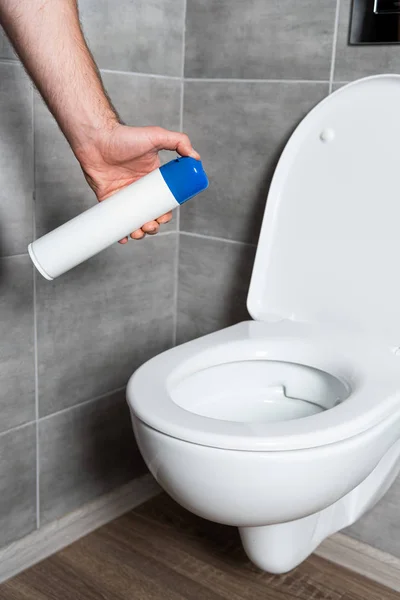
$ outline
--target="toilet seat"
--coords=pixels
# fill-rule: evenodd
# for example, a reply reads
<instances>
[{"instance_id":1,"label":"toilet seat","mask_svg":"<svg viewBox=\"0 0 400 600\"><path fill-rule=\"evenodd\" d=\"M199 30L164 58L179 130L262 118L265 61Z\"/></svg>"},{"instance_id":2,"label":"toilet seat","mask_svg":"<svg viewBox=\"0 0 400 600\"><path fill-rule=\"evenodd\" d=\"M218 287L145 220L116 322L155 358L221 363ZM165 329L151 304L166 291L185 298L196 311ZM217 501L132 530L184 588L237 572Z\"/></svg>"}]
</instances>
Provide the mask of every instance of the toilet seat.
<instances>
[{"instance_id":1,"label":"toilet seat","mask_svg":"<svg viewBox=\"0 0 400 600\"><path fill-rule=\"evenodd\" d=\"M254 321L239 324L172 349L149 361L134 374L128 385L128 400L134 415L150 427L170 436L196 444L233 450L274 451L309 449L339 442L363 433L385 420L397 416L400 409L400 357L395 352L400 346L400 279L397 275L400 252L400 203L397 199L398 179L398 140L400 136L400 120L397 116L400 99L400 75L380 75L360 80L341 88L317 105L306 117L292 135L280 159L271 184L246 305ZM289 362L311 366L336 377L350 387L348 398L333 408L305 418L272 423L235 422L201 416L178 406L172 399L171 386L176 378L205 365L218 365L234 358L240 363L251 359Z\"/></svg>"},{"instance_id":2,"label":"toilet seat","mask_svg":"<svg viewBox=\"0 0 400 600\"><path fill-rule=\"evenodd\" d=\"M276 323L250 322L239 324L169 350L150 360L135 373L128 384L127 396L137 418L152 428L172 437L207 446L236 450L260 451L295 450L312 448L338 442L360 434L400 411L400 358L383 341L336 331L332 328L284 321ZM279 360L312 366L333 375L349 385L349 397L337 406L310 417L272 423L247 423L226 421L197 415L177 405L172 398L171 389L176 381L208 366L249 360Z\"/></svg>"}]
</instances>

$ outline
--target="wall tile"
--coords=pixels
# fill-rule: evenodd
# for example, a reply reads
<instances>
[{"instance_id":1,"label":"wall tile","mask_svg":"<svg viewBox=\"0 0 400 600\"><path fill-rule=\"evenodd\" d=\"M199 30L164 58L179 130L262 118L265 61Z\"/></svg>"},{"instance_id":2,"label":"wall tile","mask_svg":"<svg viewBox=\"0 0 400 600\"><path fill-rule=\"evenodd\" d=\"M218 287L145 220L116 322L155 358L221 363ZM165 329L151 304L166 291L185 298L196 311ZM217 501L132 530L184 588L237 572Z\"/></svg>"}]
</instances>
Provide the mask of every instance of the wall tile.
<instances>
[{"instance_id":1,"label":"wall tile","mask_svg":"<svg viewBox=\"0 0 400 600\"><path fill-rule=\"evenodd\" d=\"M37 236L42 235L75 216L95 203L95 196L87 184L79 165L55 121L38 95L35 94L35 160L36 182L36 220ZM105 73L104 78L105 84L122 119L129 125L144 125L155 124L172 129L179 129L180 99L180 82L140 76ZM171 224L163 227L164 231L175 229L176 225L174 218ZM171 153L170 159L176 155Z\"/></svg>"},{"instance_id":2,"label":"wall tile","mask_svg":"<svg viewBox=\"0 0 400 600\"><path fill-rule=\"evenodd\" d=\"M368 513L352 526L343 531L348 535L371 546L400 558L400 522L399 518L400 496L400 477L398 477L383 499Z\"/></svg>"},{"instance_id":3,"label":"wall tile","mask_svg":"<svg viewBox=\"0 0 400 600\"><path fill-rule=\"evenodd\" d=\"M102 79L114 103L122 118L127 124L139 126L158 125L175 130L179 128L181 83L176 80L161 79L152 77L140 76L107 72L102 72Z\"/></svg>"},{"instance_id":4,"label":"wall tile","mask_svg":"<svg viewBox=\"0 0 400 600\"><path fill-rule=\"evenodd\" d=\"M34 419L35 415L34 353L33 348L33 268L30 260L26 255L0 259L0 415L0 432L22 424Z\"/></svg>"},{"instance_id":5,"label":"wall tile","mask_svg":"<svg viewBox=\"0 0 400 600\"><path fill-rule=\"evenodd\" d=\"M145 472L146 468L137 448L134 438L124 391L109 396L54 415L40 422L40 455L41 523L49 522L74 510Z\"/></svg>"},{"instance_id":6,"label":"wall tile","mask_svg":"<svg viewBox=\"0 0 400 600\"><path fill-rule=\"evenodd\" d=\"M39 95L34 93L34 125L35 147L35 176L36 234L39 237L75 216L95 203L95 196L87 184L79 165L58 126Z\"/></svg>"},{"instance_id":7,"label":"wall tile","mask_svg":"<svg viewBox=\"0 0 400 600\"><path fill-rule=\"evenodd\" d=\"M180 239L178 300L178 322L177 335L178 343L182 343L236 323L250 318L246 308L246 301L248 289L255 253L255 248L246 245L189 236L181 233Z\"/></svg>"},{"instance_id":8,"label":"wall tile","mask_svg":"<svg viewBox=\"0 0 400 600\"><path fill-rule=\"evenodd\" d=\"M191 137L194 145L201 154L210 182L209 189L186 204L181 211L181 230L254 243L257 241L270 181L280 154L289 136L297 124L313 106L327 94L329 85L318 83L281 83L187 82L185 86L184 107L184 128Z\"/></svg>"},{"instance_id":9,"label":"wall tile","mask_svg":"<svg viewBox=\"0 0 400 600\"><path fill-rule=\"evenodd\" d=\"M182 68L182 47L184 0L138 0L134 2L130 0L80 0L79 5L84 31L95 58L101 68L135 72L154 73L164 75L180 76Z\"/></svg>"},{"instance_id":10,"label":"wall tile","mask_svg":"<svg viewBox=\"0 0 400 600\"><path fill-rule=\"evenodd\" d=\"M4 546L11 542L28 534L36 528L36 426L32 424L10 431L0 436L0 546Z\"/></svg>"},{"instance_id":11,"label":"wall tile","mask_svg":"<svg viewBox=\"0 0 400 600\"><path fill-rule=\"evenodd\" d=\"M253 0L245 3L241 0L188 0L186 24L185 76L190 77L265 79L300 79L329 80L336 3L331 0L304 0L295 3L290 0L281 0L277 2L267 2L263 0Z\"/></svg>"},{"instance_id":12,"label":"wall tile","mask_svg":"<svg viewBox=\"0 0 400 600\"><path fill-rule=\"evenodd\" d=\"M33 201L33 154L32 131L32 92L30 83L21 66L17 63L1 63L0 68L0 220L0 256L23 253L27 252L27 245L32 241Z\"/></svg>"},{"instance_id":13,"label":"wall tile","mask_svg":"<svg viewBox=\"0 0 400 600\"><path fill-rule=\"evenodd\" d=\"M380 73L394 72L398 72L400 68L400 45L372 46L348 46L351 5L351 0L341 0L339 25L335 65L334 79L337 81L350 81L362 77Z\"/></svg>"},{"instance_id":14,"label":"wall tile","mask_svg":"<svg viewBox=\"0 0 400 600\"><path fill-rule=\"evenodd\" d=\"M37 274L38 350L39 376L39 406L41 417L96 397L123 386L136 368L146 360L169 347L172 339L173 321L173 300L176 242L176 234L171 233L123 245L116 244L53 282L47 281Z\"/></svg>"},{"instance_id":15,"label":"wall tile","mask_svg":"<svg viewBox=\"0 0 400 600\"><path fill-rule=\"evenodd\" d=\"M15 59L17 58L15 53L11 44L8 40L3 28L2 29L0 25L0 58L3 59Z\"/></svg>"}]
</instances>

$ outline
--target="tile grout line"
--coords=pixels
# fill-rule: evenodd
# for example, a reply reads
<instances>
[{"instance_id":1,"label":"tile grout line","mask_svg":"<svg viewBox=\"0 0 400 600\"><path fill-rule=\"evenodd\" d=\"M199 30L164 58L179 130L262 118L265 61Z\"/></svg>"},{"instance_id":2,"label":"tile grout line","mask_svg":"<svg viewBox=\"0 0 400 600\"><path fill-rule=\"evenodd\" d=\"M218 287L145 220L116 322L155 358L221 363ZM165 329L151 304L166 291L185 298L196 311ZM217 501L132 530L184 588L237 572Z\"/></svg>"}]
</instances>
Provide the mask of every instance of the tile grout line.
<instances>
[{"instance_id":1,"label":"tile grout line","mask_svg":"<svg viewBox=\"0 0 400 600\"><path fill-rule=\"evenodd\" d=\"M102 400L102 399L124 390L126 389L126 384L125 386L111 390L101 395L83 401L76 404L54 412L37 419L36 418L32 420L10 428L0 432L0 438L5 435L12 432L17 431L26 427L31 426L36 424L47 420L53 417L73 410L97 401Z\"/></svg>"},{"instance_id":2,"label":"tile grout line","mask_svg":"<svg viewBox=\"0 0 400 600\"><path fill-rule=\"evenodd\" d=\"M178 304L178 289L179 267L179 262L180 240L180 234L179 229L177 231L175 252L174 257L175 262L174 267L174 280L173 303L173 320L172 343L172 347L176 347L177 335L177 326L178 320L177 316Z\"/></svg>"},{"instance_id":3,"label":"tile grout line","mask_svg":"<svg viewBox=\"0 0 400 600\"><path fill-rule=\"evenodd\" d=\"M226 78L194 78L186 77L184 82L189 82L220 83L272 83L295 84L303 83L310 84L326 84L330 82L327 78L327 80L289 79L248 79Z\"/></svg>"},{"instance_id":4,"label":"tile grout line","mask_svg":"<svg viewBox=\"0 0 400 600\"><path fill-rule=\"evenodd\" d=\"M141 77L149 77L159 79L163 79L179 81L182 80L180 76L158 74L139 72L110 69L100 68L100 73L114 74L123 75L131 75Z\"/></svg>"},{"instance_id":5,"label":"tile grout line","mask_svg":"<svg viewBox=\"0 0 400 600\"><path fill-rule=\"evenodd\" d=\"M286 84L297 83L322 84L329 83L329 80L297 79L268 79L260 78L256 79L236 78L204 78L186 77L185 82L223 83L282 83ZM123 75L131 75L139 77L146 77L178 81L182 81L182 76L167 75L151 73L147 73L131 71L127 71L112 69L100 68L100 73L105 73ZM15 59L1 58L0 60L0 64L17 65L22 66L20 60L16 58Z\"/></svg>"},{"instance_id":6,"label":"tile grout line","mask_svg":"<svg viewBox=\"0 0 400 600\"><path fill-rule=\"evenodd\" d=\"M36 425L36 418L32 420L24 423L10 428L0 432L0 438L8 434L28 427L34 425Z\"/></svg>"},{"instance_id":7,"label":"tile grout line","mask_svg":"<svg viewBox=\"0 0 400 600\"><path fill-rule=\"evenodd\" d=\"M175 253L174 278L173 312L172 346L175 347L177 342L178 310L179 277L179 264L180 242L180 209L178 207L176 220L177 226L177 235ZM184 84L185 54L186 30L187 0L184 0L182 30L182 46L181 53L182 57L180 87L180 119L179 128L182 133L183 129L183 120L184 98Z\"/></svg>"},{"instance_id":8,"label":"tile grout line","mask_svg":"<svg viewBox=\"0 0 400 600\"><path fill-rule=\"evenodd\" d=\"M16 258L23 257L27 257L30 255L27 253L19 253L17 254L16 254L0 256L0 260Z\"/></svg>"},{"instance_id":9,"label":"tile grout line","mask_svg":"<svg viewBox=\"0 0 400 600\"><path fill-rule=\"evenodd\" d=\"M215 241L227 243L232 244L241 245L256 248L258 244L239 241L226 238L222 238L215 236L213 236L197 233L182 231L181 230L180 235L198 238L202 239Z\"/></svg>"},{"instance_id":10,"label":"tile grout line","mask_svg":"<svg viewBox=\"0 0 400 600\"><path fill-rule=\"evenodd\" d=\"M101 400L116 393L120 392L126 389L126 385L112 390L107 391L107 392L93 398L88 399L68 407L61 409L39 418L39 422L45 421L55 416L57 416L63 413L66 413L75 409L81 407L88 405L91 403Z\"/></svg>"},{"instance_id":11,"label":"tile grout line","mask_svg":"<svg viewBox=\"0 0 400 600\"><path fill-rule=\"evenodd\" d=\"M182 84L184 83L185 69L185 62L186 40L186 29L187 7L187 0L184 0L183 13L183 24L182 43L181 56L182 54L181 76L181 80Z\"/></svg>"},{"instance_id":12,"label":"tile grout line","mask_svg":"<svg viewBox=\"0 0 400 600\"><path fill-rule=\"evenodd\" d=\"M36 434L36 528L40 529L40 469L39 424L39 392L38 369L38 339L37 316L37 285L36 268L32 263L33 275L33 307L34 329L34 375L35 381L34 385L35 391L35 412ZM32 175L33 187L32 201L33 205L33 221L32 225L33 239L36 239L36 184L35 161L35 124L34 101L33 88L31 88L32 118L32 141L33 163L33 171Z\"/></svg>"},{"instance_id":13,"label":"tile grout line","mask_svg":"<svg viewBox=\"0 0 400 600\"><path fill-rule=\"evenodd\" d=\"M13 259L16 258L29 257L29 253L25 252L27 253L23 253L8 255L0 256L0 261L3 260ZM157 237L165 236L177 233L176 230L171 230L167 231L161 231L155 236L153 236L159 238ZM149 236L144 239L148 240L152 238L152 236Z\"/></svg>"},{"instance_id":14,"label":"tile grout line","mask_svg":"<svg viewBox=\"0 0 400 600\"><path fill-rule=\"evenodd\" d=\"M338 32L339 26L340 2L340 0L337 0L336 6L335 17L332 48L331 65L329 83L329 94L332 94L334 76L337 45Z\"/></svg>"},{"instance_id":15,"label":"tile grout line","mask_svg":"<svg viewBox=\"0 0 400 600\"><path fill-rule=\"evenodd\" d=\"M297 79L269 79L259 78L255 79L237 78L204 78L186 77L185 82L223 83L277 83L290 84L294 83L319 84L324 84L329 83L329 80ZM152 78L176 81L182 81L182 76L168 75L130 71L114 69L100 68L100 73L102 73L142 77L148 77ZM2 58L0 60L0 64L17 65L23 66L18 58L12 59Z\"/></svg>"},{"instance_id":16,"label":"tile grout line","mask_svg":"<svg viewBox=\"0 0 400 600\"><path fill-rule=\"evenodd\" d=\"M170 230L168 231L161 231L154 236L148 235L145 239L149 240L149 239L161 237L159 236L166 236L171 235L176 233L176 230ZM139 239L138 241L140 241Z\"/></svg>"},{"instance_id":17,"label":"tile grout line","mask_svg":"<svg viewBox=\"0 0 400 600\"><path fill-rule=\"evenodd\" d=\"M4 57L0 59L0 64L5 65L21 65L20 60L17 58L6 58Z\"/></svg>"},{"instance_id":18,"label":"tile grout line","mask_svg":"<svg viewBox=\"0 0 400 600\"><path fill-rule=\"evenodd\" d=\"M173 320L172 343L172 347L176 346L177 334L177 327L178 317L177 313L178 301L178 288L179 266L180 235L180 206L176 212L176 231L177 235L175 253L174 258L175 262L174 267L174 280L173 301ZM179 128L182 133L183 127L183 98L184 82L182 77L181 81L180 100L180 119Z\"/></svg>"},{"instance_id":19,"label":"tile grout line","mask_svg":"<svg viewBox=\"0 0 400 600\"><path fill-rule=\"evenodd\" d=\"M155 73L149 73L130 71L119 70L117 69L99 68L100 73L106 73L122 75L132 75L140 77L150 77L160 79L174 80L179 81L181 80L181 76L175 75L167 75ZM19 65L22 69L23 67L20 60L17 56L14 58L5 58L7 57L0 58L0 64L9 65Z\"/></svg>"}]
</instances>

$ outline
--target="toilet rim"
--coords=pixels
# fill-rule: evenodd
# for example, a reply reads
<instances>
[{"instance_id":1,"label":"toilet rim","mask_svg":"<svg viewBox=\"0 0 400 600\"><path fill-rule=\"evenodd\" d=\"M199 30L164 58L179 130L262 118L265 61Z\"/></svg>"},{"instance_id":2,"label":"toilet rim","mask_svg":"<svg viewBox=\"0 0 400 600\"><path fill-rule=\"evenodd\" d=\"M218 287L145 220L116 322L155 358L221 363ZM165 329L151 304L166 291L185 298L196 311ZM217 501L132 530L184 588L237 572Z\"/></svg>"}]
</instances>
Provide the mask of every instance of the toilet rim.
<instances>
[{"instance_id":1,"label":"toilet rim","mask_svg":"<svg viewBox=\"0 0 400 600\"><path fill-rule=\"evenodd\" d=\"M394 356L388 345L377 340L337 331L327 327L285 322L276 323L246 322L181 345L155 357L138 369L130 379L127 388L127 399L133 415L148 426L171 437L201 445L232 450L267 451L310 449L342 441L367 431L400 410L400 379L399 358ZM168 391L168 384L172 378L190 374L210 366L250 360L262 360L279 361L310 366L332 375L351 387L348 398L333 408L308 417L271 423L254 423L225 421L195 414L176 404Z\"/></svg>"}]
</instances>

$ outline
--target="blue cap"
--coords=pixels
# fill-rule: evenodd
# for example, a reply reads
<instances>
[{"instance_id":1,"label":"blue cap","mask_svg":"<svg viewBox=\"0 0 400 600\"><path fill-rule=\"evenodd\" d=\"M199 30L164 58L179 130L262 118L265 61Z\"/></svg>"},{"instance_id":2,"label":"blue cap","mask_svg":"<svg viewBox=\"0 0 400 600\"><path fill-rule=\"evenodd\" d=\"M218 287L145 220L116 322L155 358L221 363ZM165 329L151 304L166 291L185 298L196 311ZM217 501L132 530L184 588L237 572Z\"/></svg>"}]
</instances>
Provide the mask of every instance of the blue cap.
<instances>
[{"instance_id":1,"label":"blue cap","mask_svg":"<svg viewBox=\"0 0 400 600\"><path fill-rule=\"evenodd\" d=\"M182 204L204 190L208 187L208 181L207 176L200 161L190 157L179 157L160 167L160 171L167 185L178 203Z\"/></svg>"}]
</instances>

